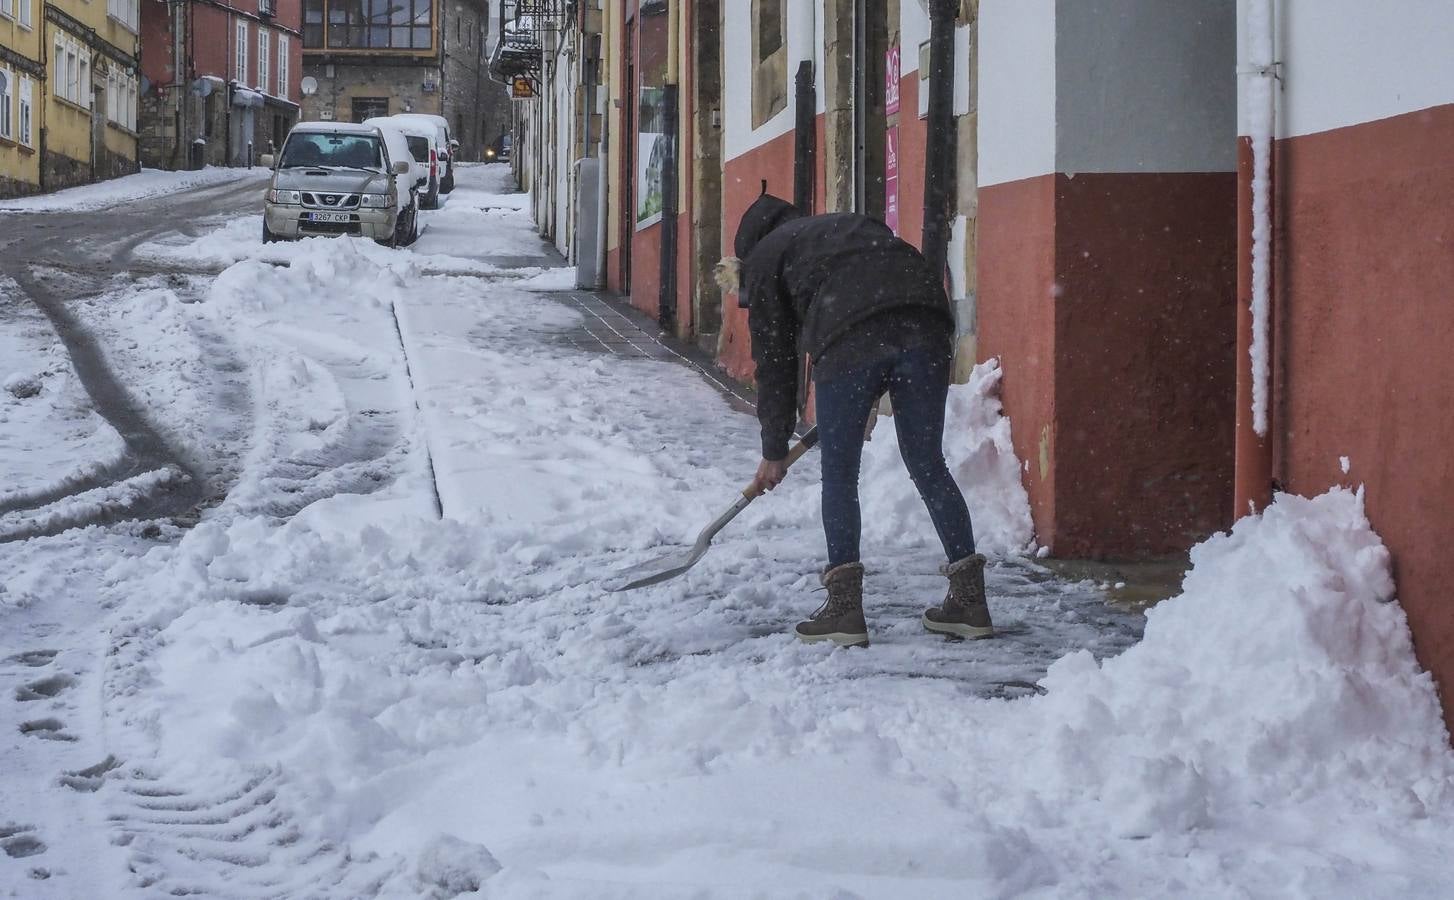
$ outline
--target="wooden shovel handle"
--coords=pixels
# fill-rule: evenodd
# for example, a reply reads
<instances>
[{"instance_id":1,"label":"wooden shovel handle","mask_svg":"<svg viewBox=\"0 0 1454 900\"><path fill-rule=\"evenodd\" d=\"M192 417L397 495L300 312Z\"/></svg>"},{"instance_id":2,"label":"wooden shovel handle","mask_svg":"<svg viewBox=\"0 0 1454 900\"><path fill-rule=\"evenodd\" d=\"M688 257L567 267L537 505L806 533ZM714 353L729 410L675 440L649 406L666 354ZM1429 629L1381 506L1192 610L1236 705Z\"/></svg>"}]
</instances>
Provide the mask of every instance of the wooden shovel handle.
<instances>
[{"instance_id":1,"label":"wooden shovel handle","mask_svg":"<svg viewBox=\"0 0 1454 900\"><path fill-rule=\"evenodd\" d=\"M794 445L790 449L788 454L785 458L786 467L790 469L796 462L818 443L818 429L815 425ZM763 490L754 484L744 490L743 495L746 500L751 501L762 494Z\"/></svg>"}]
</instances>

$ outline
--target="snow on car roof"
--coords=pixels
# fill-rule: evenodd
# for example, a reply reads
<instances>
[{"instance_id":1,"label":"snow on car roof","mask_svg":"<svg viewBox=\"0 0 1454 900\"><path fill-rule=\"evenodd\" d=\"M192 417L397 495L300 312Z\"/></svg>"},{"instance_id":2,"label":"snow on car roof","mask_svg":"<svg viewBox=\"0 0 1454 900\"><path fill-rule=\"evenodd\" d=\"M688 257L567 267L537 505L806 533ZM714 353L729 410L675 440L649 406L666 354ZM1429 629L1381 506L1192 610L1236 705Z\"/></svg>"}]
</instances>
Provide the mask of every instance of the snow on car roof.
<instances>
[{"instance_id":1,"label":"snow on car roof","mask_svg":"<svg viewBox=\"0 0 1454 900\"><path fill-rule=\"evenodd\" d=\"M314 133L372 134L377 134L376 126L344 122L308 121L298 123L293 127L293 131L298 131Z\"/></svg>"},{"instance_id":2,"label":"snow on car roof","mask_svg":"<svg viewBox=\"0 0 1454 900\"><path fill-rule=\"evenodd\" d=\"M363 124L371 126L392 128L408 135L428 138L433 136L433 128L428 124L413 119L403 119L393 116L367 118Z\"/></svg>"}]
</instances>

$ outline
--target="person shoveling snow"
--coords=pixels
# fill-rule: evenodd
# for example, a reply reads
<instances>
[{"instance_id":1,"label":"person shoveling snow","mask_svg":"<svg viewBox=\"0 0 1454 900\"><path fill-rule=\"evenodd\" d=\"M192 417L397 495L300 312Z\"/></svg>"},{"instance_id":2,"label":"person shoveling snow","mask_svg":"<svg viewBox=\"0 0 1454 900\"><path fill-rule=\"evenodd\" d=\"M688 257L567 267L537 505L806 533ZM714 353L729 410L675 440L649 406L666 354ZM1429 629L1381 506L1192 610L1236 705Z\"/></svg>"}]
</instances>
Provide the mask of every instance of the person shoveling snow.
<instances>
[{"instance_id":1,"label":"person shoveling snow","mask_svg":"<svg viewBox=\"0 0 1454 900\"><path fill-rule=\"evenodd\" d=\"M744 214L735 238L735 256L718 265L723 288L739 291L740 304L748 309L757 384L762 458L748 495L778 486L789 466L789 441L806 398L808 378L814 382L818 438L822 449L822 509L828 560L821 577L829 598L795 633L803 641L865 646L870 642L862 604L864 566L860 559L859 472L866 426L876 402L886 391L892 402L902 458L931 517L947 558L948 591L941 605L925 610L922 622L929 631L965 638L982 638L994 634L984 589L985 556L976 552L968 507L945 462L942 445L952 354L953 314L940 281L918 250L869 217L846 213L806 216L785 200L763 193Z\"/></svg>"}]
</instances>

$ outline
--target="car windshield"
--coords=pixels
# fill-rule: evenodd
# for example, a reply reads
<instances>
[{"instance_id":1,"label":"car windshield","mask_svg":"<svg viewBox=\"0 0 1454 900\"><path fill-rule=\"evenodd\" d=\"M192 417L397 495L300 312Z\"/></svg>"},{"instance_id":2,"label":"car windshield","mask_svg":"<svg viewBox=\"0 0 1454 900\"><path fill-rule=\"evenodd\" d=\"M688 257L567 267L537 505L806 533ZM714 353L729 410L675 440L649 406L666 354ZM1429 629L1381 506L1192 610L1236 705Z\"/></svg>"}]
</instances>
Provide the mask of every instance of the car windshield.
<instances>
[{"instance_id":1,"label":"car windshield","mask_svg":"<svg viewBox=\"0 0 1454 900\"><path fill-rule=\"evenodd\" d=\"M418 162L428 162L429 154L429 141L427 137L408 135L407 142L413 158Z\"/></svg>"},{"instance_id":2,"label":"car windshield","mask_svg":"<svg viewBox=\"0 0 1454 900\"><path fill-rule=\"evenodd\" d=\"M380 140L373 135L309 133L296 133L290 136L284 148L280 162L280 168L304 167L347 168L382 171Z\"/></svg>"}]
</instances>

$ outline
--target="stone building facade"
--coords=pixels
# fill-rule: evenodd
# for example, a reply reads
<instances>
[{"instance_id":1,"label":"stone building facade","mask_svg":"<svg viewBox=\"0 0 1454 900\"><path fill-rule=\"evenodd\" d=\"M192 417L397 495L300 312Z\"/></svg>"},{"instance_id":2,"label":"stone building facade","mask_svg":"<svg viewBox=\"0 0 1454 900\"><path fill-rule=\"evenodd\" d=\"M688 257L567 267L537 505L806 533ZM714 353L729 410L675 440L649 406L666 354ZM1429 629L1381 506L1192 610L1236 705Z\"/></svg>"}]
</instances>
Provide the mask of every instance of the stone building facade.
<instances>
[{"instance_id":1,"label":"stone building facade","mask_svg":"<svg viewBox=\"0 0 1454 900\"><path fill-rule=\"evenodd\" d=\"M380 0L366 0L361 4L344 0L304 0L303 73L314 80L317 90L303 98L303 119L359 122L373 116L410 112L445 116L464 160L480 160L484 147L510 129L510 110L503 86L491 81L484 68L491 21L492 0L470 0L455 4L432 0L404 0L387 6ZM369 24L385 16L388 26Z\"/></svg>"}]
</instances>

